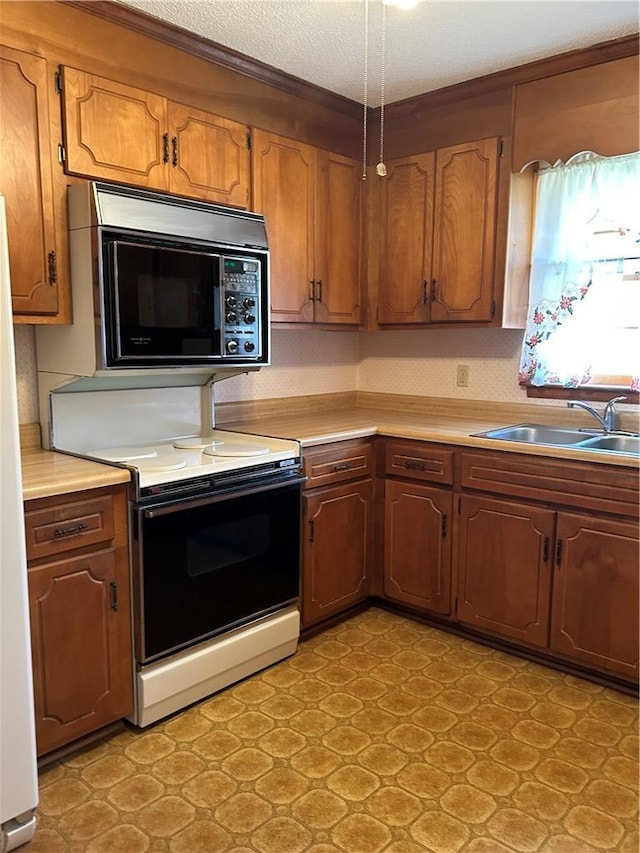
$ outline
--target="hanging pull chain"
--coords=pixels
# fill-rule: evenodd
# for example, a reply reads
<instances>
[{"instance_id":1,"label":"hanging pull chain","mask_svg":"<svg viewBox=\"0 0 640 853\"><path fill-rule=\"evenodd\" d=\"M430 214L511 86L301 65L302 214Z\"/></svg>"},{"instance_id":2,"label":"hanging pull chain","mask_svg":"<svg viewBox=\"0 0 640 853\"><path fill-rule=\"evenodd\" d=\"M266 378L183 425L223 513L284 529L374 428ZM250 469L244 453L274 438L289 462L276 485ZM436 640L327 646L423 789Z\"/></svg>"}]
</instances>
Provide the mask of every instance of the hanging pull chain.
<instances>
[{"instance_id":1,"label":"hanging pull chain","mask_svg":"<svg viewBox=\"0 0 640 853\"><path fill-rule=\"evenodd\" d=\"M365 11L364 14L364 80L363 103L363 167L362 180L366 180L367 174L367 118L368 96L368 69L369 47L369 0L364 0Z\"/></svg>"},{"instance_id":2,"label":"hanging pull chain","mask_svg":"<svg viewBox=\"0 0 640 853\"><path fill-rule=\"evenodd\" d=\"M385 89L385 59L386 37L386 5L383 1L382 7L381 42L381 70L380 97L381 101L380 112L380 160L376 167L376 173L381 177L385 177L387 173L386 165L384 163L384 111Z\"/></svg>"}]
</instances>

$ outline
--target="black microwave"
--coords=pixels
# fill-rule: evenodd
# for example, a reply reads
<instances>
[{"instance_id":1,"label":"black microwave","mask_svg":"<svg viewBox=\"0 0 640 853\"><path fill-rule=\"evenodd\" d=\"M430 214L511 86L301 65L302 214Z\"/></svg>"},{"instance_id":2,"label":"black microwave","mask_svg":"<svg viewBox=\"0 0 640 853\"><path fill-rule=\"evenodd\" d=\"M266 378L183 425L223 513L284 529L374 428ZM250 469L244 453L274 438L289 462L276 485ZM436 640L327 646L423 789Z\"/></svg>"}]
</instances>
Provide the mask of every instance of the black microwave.
<instances>
[{"instance_id":1,"label":"black microwave","mask_svg":"<svg viewBox=\"0 0 640 853\"><path fill-rule=\"evenodd\" d=\"M90 261L93 292L97 368L101 370L171 368L260 366L269 363L269 255L264 218L259 214L149 191L99 182L91 182L68 187L72 276L79 275L85 288Z\"/></svg>"},{"instance_id":2,"label":"black microwave","mask_svg":"<svg viewBox=\"0 0 640 853\"><path fill-rule=\"evenodd\" d=\"M101 229L99 235L101 250L101 272L104 307L103 315L106 365L110 367L135 367L184 366L225 363L248 364L265 363L266 291L267 259L265 254L233 247L215 249L185 242Z\"/></svg>"}]
</instances>

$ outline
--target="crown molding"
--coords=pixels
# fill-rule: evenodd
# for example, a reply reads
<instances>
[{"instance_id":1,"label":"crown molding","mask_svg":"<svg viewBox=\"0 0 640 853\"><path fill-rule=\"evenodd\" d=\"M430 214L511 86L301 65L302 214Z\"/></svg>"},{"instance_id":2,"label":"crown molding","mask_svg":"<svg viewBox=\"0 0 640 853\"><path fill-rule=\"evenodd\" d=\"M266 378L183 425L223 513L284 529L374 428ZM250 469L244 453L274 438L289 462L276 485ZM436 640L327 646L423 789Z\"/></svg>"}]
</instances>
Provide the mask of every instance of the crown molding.
<instances>
[{"instance_id":1,"label":"crown molding","mask_svg":"<svg viewBox=\"0 0 640 853\"><path fill-rule=\"evenodd\" d=\"M63 4L121 26L185 52L290 94L351 117L361 117L362 105L350 99L295 77L232 49L189 32L178 26L164 22L138 10L107 0L60 0Z\"/></svg>"}]
</instances>

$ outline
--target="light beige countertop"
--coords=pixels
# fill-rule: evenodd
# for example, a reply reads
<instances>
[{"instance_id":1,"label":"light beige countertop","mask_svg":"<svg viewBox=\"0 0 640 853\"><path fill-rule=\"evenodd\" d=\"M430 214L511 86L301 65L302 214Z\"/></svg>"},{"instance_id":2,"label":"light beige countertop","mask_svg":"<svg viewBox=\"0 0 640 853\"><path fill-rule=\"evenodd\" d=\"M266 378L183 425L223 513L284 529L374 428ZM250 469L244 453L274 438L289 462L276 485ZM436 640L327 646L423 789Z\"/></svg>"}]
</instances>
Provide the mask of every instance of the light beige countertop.
<instances>
[{"instance_id":1,"label":"light beige countertop","mask_svg":"<svg viewBox=\"0 0 640 853\"><path fill-rule=\"evenodd\" d=\"M221 405L217 408L218 426L233 430L299 440L304 448L326 443L374 435L381 435L554 458L639 468L639 460L634 456L491 439L473 436L479 432L520 423L544 423L591 428L589 415L556 407L496 404L458 403L454 406L443 400L420 401L416 398L389 399L394 395L358 395L364 398L356 404L349 404L345 394L346 405L335 408L314 408L312 401L305 407L290 400L288 410L284 402L279 412L273 403L262 410L253 403L250 411L243 410L241 404Z\"/></svg>"},{"instance_id":2,"label":"light beige countertop","mask_svg":"<svg viewBox=\"0 0 640 853\"><path fill-rule=\"evenodd\" d=\"M586 413L557 406L539 406L455 401L432 398L346 393L216 405L217 427L238 431L299 440L304 448L331 442L376 435L381 435L530 455L635 468L639 467L638 457L603 452L537 445L475 437L475 433L519 423L543 423L591 428L594 421ZM23 495L26 500L125 483L131 479L126 469L42 449L38 424L21 425ZM633 413L623 424L625 428L637 431L637 417Z\"/></svg>"},{"instance_id":3,"label":"light beige countertop","mask_svg":"<svg viewBox=\"0 0 640 853\"><path fill-rule=\"evenodd\" d=\"M42 449L40 445L40 433L38 424L28 424L20 426L22 467L23 497L25 501L57 495L109 486L129 482L131 473L126 469L90 461L69 455Z\"/></svg>"}]
</instances>

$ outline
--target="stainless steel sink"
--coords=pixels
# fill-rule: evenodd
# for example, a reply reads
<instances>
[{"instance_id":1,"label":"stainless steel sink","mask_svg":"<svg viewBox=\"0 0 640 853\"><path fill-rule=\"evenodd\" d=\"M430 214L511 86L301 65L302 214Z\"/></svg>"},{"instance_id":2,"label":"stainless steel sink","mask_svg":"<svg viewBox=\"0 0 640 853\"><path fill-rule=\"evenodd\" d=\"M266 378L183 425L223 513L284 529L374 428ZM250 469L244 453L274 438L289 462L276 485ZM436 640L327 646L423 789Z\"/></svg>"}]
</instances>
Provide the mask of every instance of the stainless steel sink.
<instances>
[{"instance_id":1,"label":"stainless steel sink","mask_svg":"<svg viewBox=\"0 0 640 853\"><path fill-rule=\"evenodd\" d=\"M540 445L559 446L582 450L587 450L635 455L640 455L640 436L636 435L610 434L593 435L577 429L558 427L536 424L519 424L474 434L477 437L482 437L494 439Z\"/></svg>"},{"instance_id":2,"label":"stainless steel sink","mask_svg":"<svg viewBox=\"0 0 640 853\"><path fill-rule=\"evenodd\" d=\"M602 435L590 438L581 443L581 449L590 449L602 451L610 451L638 455L640 452L640 436L614 435Z\"/></svg>"},{"instance_id":3,"label":"stainless steel sink","mask_svg":"<svg viewBox=\"0 0 640 853\"><path fill-rule=\"evenodd\" d=\"M559 446L573 445L585 441L586 435L578 430L535 424L521 424L492 430L476 434L476 436L510 441Z\"/></svg>"}]
</instances>

